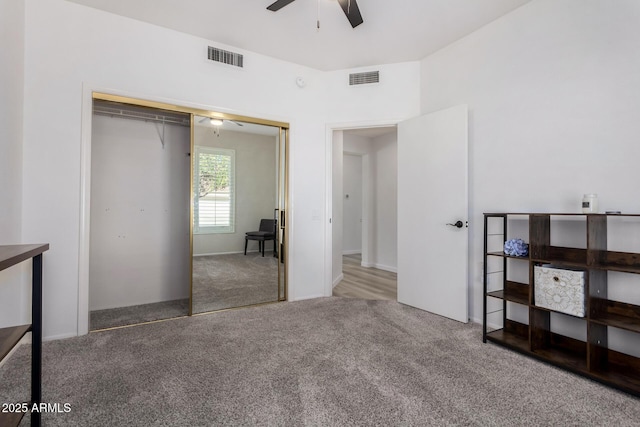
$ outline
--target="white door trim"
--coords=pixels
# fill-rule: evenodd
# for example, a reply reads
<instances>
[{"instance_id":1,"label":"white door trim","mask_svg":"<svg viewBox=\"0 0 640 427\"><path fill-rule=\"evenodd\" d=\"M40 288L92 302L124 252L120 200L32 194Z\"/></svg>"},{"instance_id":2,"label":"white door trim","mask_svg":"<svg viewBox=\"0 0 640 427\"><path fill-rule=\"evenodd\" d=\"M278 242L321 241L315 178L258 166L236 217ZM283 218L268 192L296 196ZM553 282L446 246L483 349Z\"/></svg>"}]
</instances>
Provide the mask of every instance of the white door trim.
<instances>
[{"instance_id":1,"label":"white door trim","mask_svg":"<svg viewBox=\"0 0 640 427\"><path fill-rule=\"evenodd\" d=\"M324 296L332 296L333 286L333 274L332 270L333 266L333 245L332 226L333 196L332 184L333 180L332 174L333 170L333 132L338 131L369 128L395 126L405 119L390 119L386 120L362 121L329 123L326 124L325 141L325 175L326 179L325 186L326 190L325 199L325 218L327 218L325 225L325 261Z\"/></svg>"}]
</instances>

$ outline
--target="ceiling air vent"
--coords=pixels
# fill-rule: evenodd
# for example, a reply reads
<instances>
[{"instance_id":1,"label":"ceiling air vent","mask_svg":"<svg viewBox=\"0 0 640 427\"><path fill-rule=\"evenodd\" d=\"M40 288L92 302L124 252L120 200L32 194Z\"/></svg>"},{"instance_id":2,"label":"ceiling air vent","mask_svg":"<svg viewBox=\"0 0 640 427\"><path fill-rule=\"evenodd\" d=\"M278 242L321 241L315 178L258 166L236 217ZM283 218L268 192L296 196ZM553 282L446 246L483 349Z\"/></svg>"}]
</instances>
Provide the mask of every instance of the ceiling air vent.
<instances>
[{"instance_id":1,"label":"ceiling air vent","mask_svg":"<svg viewBox=\"0 0 640 427\"><path fill-rule=\"evenodd\" d=\"M349 85L358 85L375 83L379 83L379 71L370 71L372 72L353 73L349 75Z\"/></svg>"},{"instance_id":2,"label":"ceiling air vent","mask_svg":"<svg viewBox=\"0 0 640 427\"><path fill-rule=\"evenodd\" d=\"M232 52L209 46L208 49L208 59L214 61L238 67L243 68L243 55L238 53Z\"/></svg>"}]
</instances>

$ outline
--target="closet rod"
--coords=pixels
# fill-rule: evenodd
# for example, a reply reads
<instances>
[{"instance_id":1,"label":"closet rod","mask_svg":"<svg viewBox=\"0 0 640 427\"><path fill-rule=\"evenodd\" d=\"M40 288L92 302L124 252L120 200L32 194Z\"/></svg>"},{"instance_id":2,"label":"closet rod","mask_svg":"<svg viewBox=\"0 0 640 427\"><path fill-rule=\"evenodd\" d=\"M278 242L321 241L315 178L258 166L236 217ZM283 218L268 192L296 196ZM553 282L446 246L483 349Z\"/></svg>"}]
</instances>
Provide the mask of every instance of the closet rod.
<instances>
[{"instance_id":1,"label":"closet rod","mask_svg":"<svg viewBox=\"0 0 640 427\"><path fill-rule=\"evenodd\" d=\"M114 117L150 122L179 125L186 127L190 127L190 120L187 118L182 118L169 116L158 114L151 114L134 112L130 112L123 110L100 109L94 108L94 114L103 116Z\"/></svg>"}]
</instances>

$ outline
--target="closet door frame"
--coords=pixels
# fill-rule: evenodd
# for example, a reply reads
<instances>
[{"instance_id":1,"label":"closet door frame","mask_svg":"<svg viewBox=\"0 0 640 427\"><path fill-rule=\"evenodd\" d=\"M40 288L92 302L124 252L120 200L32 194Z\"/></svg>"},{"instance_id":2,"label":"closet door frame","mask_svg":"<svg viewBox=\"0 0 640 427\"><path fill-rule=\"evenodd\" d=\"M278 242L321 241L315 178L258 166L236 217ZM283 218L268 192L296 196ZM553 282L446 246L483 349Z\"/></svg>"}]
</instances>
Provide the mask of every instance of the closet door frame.
<instances>
[{"instance_id":1,"label":"closet door frame","mask_svg":"<svg viewBox=\"0 0 640 427\"><path fill-rule=\"evenodd\" d=\"M278 194L282 196L280 201L282 224L279 224L283 247L279 256L278 283L278 301L285 301L288 297L287 271L288 267L288 246L289 234L288 230L289 217L288 212L289 200L288 189L290 140L289 123L222 112L211 109L196 108L165 102L147 100L95 90L85 86L83 92L81 163L81 199L78 282L78 335L86 335L89 331L89 284L90 236L91 158L91 137L94 100L101 100L190 114L191 120L191 154L194 147L194 116L201 116L217 119L238 121L270 126L279 127L280 149L284 149L284 162L279 166L284 169L278 187ZM190 172L190 258L193 259L193 170ZM189 316L192 316L193 264L191 260L190 269Z\"/></svg>"}]
</instances>

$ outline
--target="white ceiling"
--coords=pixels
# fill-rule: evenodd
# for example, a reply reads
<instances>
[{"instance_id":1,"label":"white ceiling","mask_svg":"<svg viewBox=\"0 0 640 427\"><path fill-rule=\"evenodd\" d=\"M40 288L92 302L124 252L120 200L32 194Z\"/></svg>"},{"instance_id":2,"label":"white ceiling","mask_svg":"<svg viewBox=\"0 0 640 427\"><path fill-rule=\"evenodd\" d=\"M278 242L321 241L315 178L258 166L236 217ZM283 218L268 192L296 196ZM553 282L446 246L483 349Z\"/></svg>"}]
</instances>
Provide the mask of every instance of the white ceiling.
<instances>
[{"instance_id":1,"label":"white ceiling","mask_svg":"<svg viewBox=\"0 0 640 427\"><path fill-rule=\"evenodd\" d=\"M201 37L213 41L326 71L419 60L467 35L531 0L357 0L364 22L353 30L336 0L297 0L276 12L265 10L274 0L68 0L70 1ZM320 30L316 28L316 20L320 20Z\"/></svg>"}]
</instances>

